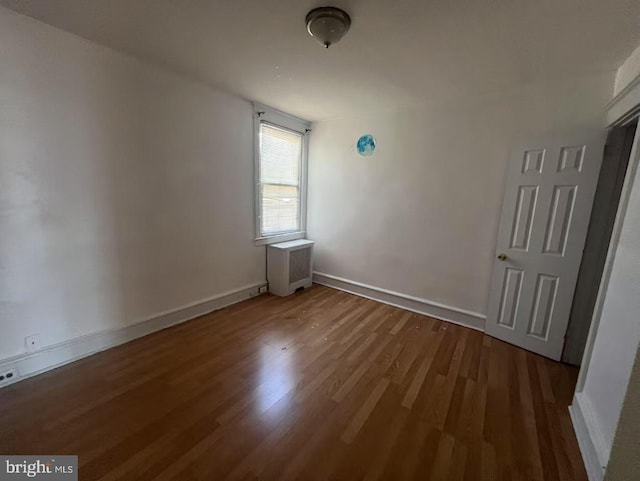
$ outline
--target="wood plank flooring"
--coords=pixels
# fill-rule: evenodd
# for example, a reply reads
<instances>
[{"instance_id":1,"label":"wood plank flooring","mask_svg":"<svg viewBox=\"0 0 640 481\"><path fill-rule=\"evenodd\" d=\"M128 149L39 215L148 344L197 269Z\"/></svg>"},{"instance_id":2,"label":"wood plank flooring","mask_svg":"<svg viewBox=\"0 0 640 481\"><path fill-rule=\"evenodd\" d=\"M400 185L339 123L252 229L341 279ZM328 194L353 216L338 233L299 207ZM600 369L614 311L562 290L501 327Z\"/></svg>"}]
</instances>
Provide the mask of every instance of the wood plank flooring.
<instances>
[{"instance_id":1,"label":"wood plank flooring","mask_svg":"<svg viewBox=\"0 0 640 481\"><path fill-rule=\"evenodd\" d=\"M543 358L474 331L321 286L316 286L288 298L263 295L0 390L0 454L78 454L80 480L313 480L320 479L345 480L587 480L567 411L578 370Z\"/></svg>"}]
</instances>

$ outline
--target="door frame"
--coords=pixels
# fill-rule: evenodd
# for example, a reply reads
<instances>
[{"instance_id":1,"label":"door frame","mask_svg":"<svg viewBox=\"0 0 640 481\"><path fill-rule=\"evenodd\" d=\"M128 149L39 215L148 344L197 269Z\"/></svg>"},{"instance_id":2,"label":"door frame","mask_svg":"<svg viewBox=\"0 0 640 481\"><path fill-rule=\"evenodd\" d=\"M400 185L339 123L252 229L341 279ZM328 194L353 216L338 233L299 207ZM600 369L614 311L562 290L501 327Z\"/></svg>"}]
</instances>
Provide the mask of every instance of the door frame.
<instances>
[{"instance_id":1,"label":"door frame","mask_svg":"<svg viewBox=\"0 0 640 481\"><path fill-rule=\"evenodd\" d=\"M591 214L582 260L579 271L561 358L562 362L579 367L583 357L592 317L611 238L620 200L637 128L637 119L632 119L629 124L612 127L608 132ZM628 131L632 126L632 132Z\"/></svg>"},{"instance_id":2,"label":"door frame","mask_svg":"<svg viewBox=\"0 0 640 481\"><path fill-rule=\"evenodd\" d=\"M584 390L597 334L599 330L602 313L609 283L612 275L613 267L621 236L630 198L640 163L640 127L636 130L611 237L585 348L572 402L569 408L573 426L588 478L593 481L603 479L609 460L609 452L593 414L588 398L584 396ZM640 118L640 69L636 69L636 77L619 92L607 106L605 128L628 125L634 118Z\"/></svg>"},{"instance_id":3,"label":"door frame","mask_svg":"<svg viewBox=\"0 0 640 481\"><path fill-rule=\"evenodd\" d=\"M608 124L607 128L627 125L635 119L639 119L639 123L634 136L633 144L617 210L613 228L594 309L588 335L577 381L575 391L577 393L583 390L599 324L618 246L633 184L640 161L640 103L632 109L624 113ZM609 107L611 111L617 102L612 102ZM620 95L627 94L624 90Z\"/></svg>"}]
</instances>

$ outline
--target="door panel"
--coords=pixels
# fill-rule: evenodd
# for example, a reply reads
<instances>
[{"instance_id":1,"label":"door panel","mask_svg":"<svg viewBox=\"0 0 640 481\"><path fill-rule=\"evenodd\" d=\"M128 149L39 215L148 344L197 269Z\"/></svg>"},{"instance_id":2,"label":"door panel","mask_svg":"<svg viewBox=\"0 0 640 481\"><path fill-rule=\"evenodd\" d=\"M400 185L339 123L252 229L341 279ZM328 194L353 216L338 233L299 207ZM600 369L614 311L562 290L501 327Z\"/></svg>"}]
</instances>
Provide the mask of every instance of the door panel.
<instances>
[{"instance_id":1,"label":"door panel","mask_svg":"<svg viewBox=\"0 0 640 481\"><path fill-rule=\"evenodd\" d=\"M522 173L532 172L541 173L543 168L544 156L545 152L544 148L539 150L528 150L524 152L524 159L523 164Z\"/></svg>"},{"instance_id":2,"label":"door panel","mask_svg":"<svg viewBox=\"0 0 640 481\"><path fill-rule=\"evenodd\" d=\"M553 315L558 284L558 277L543 274L539 274L537 278L533 305L528 327L527 334L544 340L547 339L550 322Z\"/></svg>"},{"instance_id":3,"label":"door panel","mask_svg":"<svg viewBox=\"0 0 640 481\"><path fill-rule=\"evenodd\" d=\"M604 142L604 132L586 132L579 135L543 139L539 142L516 150L509 165L500 225L486 328L488 334L554 359L560 358L578 271L601 161Z\"/></svg>"},{"instance_id":4,"label":"door panel","mask_svg":"<svg viewBox=\"0 0 640 481\"><path fill-rule=\"evenodd\" d=\"M510 248L527 251L529 246L530 236L538 189L537 186L520 186L518 196L515 218L513 224L513 231Z\"/></svg>"},{"instance_id":5,"label":"door panel","mask_svg":"<svg viewBox=\"0 0 640 481\"><path fill-rule=\"evenodd\" d=\"M508 268L504 270L504 280L502 286L503 292L502 292L499 316L497 321L501 326L513 329L521 292L523 271L518 269Z\"/></svg>"},{"instance_id":6,"label":"door panel","mask_svg":"<svg viewBox=\"0 0 640 481\"><path fill-rule=\"evenodd\" d=\"M574 208L575 195L577 186L573 185L554 186L550 212L548 216L548 223L546 228L545 241L543 251L544 254L554 254L563 256L565 251L567 238Z\"/></svg>"}]
</instances>

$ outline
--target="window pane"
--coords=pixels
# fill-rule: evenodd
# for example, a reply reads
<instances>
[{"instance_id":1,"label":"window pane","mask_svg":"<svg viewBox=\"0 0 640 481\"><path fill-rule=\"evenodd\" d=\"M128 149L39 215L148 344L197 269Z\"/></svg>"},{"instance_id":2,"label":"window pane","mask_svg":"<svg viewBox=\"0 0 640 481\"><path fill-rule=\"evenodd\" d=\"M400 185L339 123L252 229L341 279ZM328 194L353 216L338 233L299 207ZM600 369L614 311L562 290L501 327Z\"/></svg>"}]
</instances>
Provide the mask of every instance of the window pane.
<instances>
[{"instance_id":1,"label":"window pane","mask_svg":"<svg viewBox=\"0 0 640 481\"><path fill-rule=\"evenodd\" d=\"M299 184L302 143L302 138L301 134L285 130L263 123L261 126L261 163L260 167L261 183L281 184L298 186Z\"/></svg>"},{"instance_id":2,"label":"window pane","mask_svg":"<svg viewBox=\"0 0 640 481\"><path fill-rule=\"evenodd\" d=\"M279 128L268 124L262 123L260 127L260 176L261 208L261 235L271 235L300 230L299 220L300 214L300 191L299 187L302 155L302 134Z\"/></svg>"},{"instance_id":3,"label":"window pane","mask_svg":"<svg viewBox=\"0 0 640 481\"><path fill-rule=\"evenodd\" d=\"M296 186L291 186L267 184L262 184L262 235L270 235L283 232L299 230L299 188Z\"/></svg>"}]
</instances>

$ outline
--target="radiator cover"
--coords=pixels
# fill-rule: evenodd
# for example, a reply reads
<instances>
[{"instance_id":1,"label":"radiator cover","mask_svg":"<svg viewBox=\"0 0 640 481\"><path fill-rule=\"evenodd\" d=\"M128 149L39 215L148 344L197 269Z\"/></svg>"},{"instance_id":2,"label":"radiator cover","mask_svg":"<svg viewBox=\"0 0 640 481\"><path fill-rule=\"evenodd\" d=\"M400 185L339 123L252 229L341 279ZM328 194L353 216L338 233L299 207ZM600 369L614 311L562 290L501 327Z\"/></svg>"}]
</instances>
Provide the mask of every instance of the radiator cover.
<instances>
[{"instance_id":1,"label":"radiator cover","mask_svg":"<svg viewBox=\"0 0 640 481\"><path fill-rule=\"evenodd\" d=\"M295 290L301 287L308 287L312 284L313 250L314 241L304 239L268 245L267 248L267 277L269 285L269 292L279 296L287 296L295 292Z\"/></svg>"}]
</instances>

